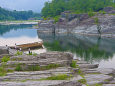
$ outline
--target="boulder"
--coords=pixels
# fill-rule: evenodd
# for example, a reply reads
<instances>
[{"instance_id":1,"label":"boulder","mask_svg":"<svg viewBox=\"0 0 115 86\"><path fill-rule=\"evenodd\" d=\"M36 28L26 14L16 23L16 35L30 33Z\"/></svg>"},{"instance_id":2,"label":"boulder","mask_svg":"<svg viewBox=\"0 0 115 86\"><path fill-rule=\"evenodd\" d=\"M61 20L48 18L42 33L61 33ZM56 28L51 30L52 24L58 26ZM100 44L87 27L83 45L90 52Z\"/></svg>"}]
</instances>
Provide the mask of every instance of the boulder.
<instances>
[{"instance_id":1,"label":"boulder","mask_svg":"<svg viewBox=\"0 0 115 86\"><path fill-rule=\"evenodd\" d=\"M6 47L0 47L0 54L8 54L9 53Z\"/></svg>"},{"instance_id":2,"label":"boulder","mask_svg":"<svg viewBox=\"0 0 115 86\"><path fill-rule=\"evenodd\" d=\"M88 86L89 85L92 85L102 83L102 84L106 83L106 81L114 80L113 79L113 77L108 75L100 74L86 74L85 77L87 81Z\"/></svg>"},{"instance_id":3,"label":"boulder","mask_svg":"<svg viewBox=\"0 0 115 86\"><path fill-rule=\"evenodd\" d=\"M71 60L69 61L73 60L73 55L71 53L67 52L48 52L40 54L40 59L45 58L46 59L57 58L57 60Z\"/></svg>"},{"instance_id":4,"label":"boulder","mask_svg":"<svg viewBox=\"0 0 115 86\"><path fill-rule=\"evenodd\" d=\"M115 69L109 68L99 68L96 70L103 74L109 75L110 74L114 74L115 73Z\"/></svg>"},{"instance_id":5,"label":"boulder","mask_svg":"<svg viewBox=\"0 0 115 86\"><path fill-rule=\"evenodd\" d=\"M102 10L105 11L107 13L108 13L114 9L113 7L106 7Z\"/></svg>"}]
</instances>

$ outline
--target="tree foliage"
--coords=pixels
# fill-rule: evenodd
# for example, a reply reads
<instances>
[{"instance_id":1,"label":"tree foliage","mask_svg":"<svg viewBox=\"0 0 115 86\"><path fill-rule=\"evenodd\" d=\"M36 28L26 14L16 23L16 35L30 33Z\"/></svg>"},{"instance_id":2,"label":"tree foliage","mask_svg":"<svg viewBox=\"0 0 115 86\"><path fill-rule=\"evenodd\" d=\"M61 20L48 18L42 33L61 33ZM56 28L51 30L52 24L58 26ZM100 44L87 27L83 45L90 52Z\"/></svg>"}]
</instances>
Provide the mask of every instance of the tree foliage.
<instances>
[{"instance_id":1,"label":"tree foliage","mask_svg":"<svg viewBox=\"0 0 115 86\"><path fill-rule=\"evenodd\" d=\"M31 10L27 11L15 11L17 10L11 11L7 10L0 7L0 20L28 20L29 18L40 17L40 14L36 13L35 13L32 11Z\"/></svg>"},{"instance_id":2,"label":"tree foliage","mask_svg":"<svg viewBox=\"0 0 115 86\"><path fill-rule=\"evenodd\" d=\"M115 6L115 3L113 3L113 0L53 0L50 2L46 2L44 8L42 10L42 15L45 17L53 17L57 15L60 15L61 12L68 10L78 13L88 12L91 11L95 11L96 12L102 10L104 7L109 6Z\"/></svg>"}]
</instances>

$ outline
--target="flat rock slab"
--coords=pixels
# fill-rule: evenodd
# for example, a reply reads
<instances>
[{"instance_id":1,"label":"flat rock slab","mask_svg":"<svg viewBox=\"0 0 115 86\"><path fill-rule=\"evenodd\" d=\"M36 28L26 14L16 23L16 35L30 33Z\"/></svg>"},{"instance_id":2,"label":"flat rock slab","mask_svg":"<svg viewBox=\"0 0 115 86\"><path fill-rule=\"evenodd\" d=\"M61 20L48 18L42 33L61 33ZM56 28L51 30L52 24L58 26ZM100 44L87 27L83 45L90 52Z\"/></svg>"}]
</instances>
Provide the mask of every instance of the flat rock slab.
<instances>
[{"instance_id":1,"label":"flat rock slab","mask_svg":"<svg viewBox=\"0 0 115 86\"><path fill-rule=\"evenodd\" d=\"M115 73L115 69L109 68L99 68L96 70L103 74L114 74Z\"/></svg>"},{"instance_id":2,"label":"flat rock slab","mask_svg":"<svg viewBox=\"0 0 115 86\"><path fill-rule=\"evenodd\" d=\"M114 77L102 74L86 74L85 77L86 79L88 84L91 85L99 83L103 83L107 80L112 80L113 78Z\"/></svg>"},{"instance_id":3,"label":"flat rock slab","mask_svg":"<svg viewBox=\"0 0 115 86\"><path fill-rule=\"evenodd\" d=\"M0 86L83 86L75 80L76 81L72 81L58 80L52 80L54 81L49 80L47 81L34 81L20 82L0 82Z\"/></svg>"},{"instance_id":4,"label":"flat rock slab","mask_svg":"<svg viewBox=\"0 0 115 86\"><path fill-rule=\"evenodd\" d=\"M84 61L77 61L77 64L90 64L88 62Z\"/></svg>"},{"instance_id":5,"label":"flat rock slab","mask_svg":"<svg viewBox=\"0 0 115 86\"><path fill-rule=\"evenodd\" d=\"M86 69L80 69L86 74L102 74L96 69L88 69L84 68Z\"/></svg>"},{"instance_id":6,"label":"flat rock slab","mask_svg":"<svg viewBox=\"0 0 115 86\"><path fill-rule=\"evenodd\" d=\"M109 82L111 84L115 84L115 79Z\"/></svg>"},{"instance_id":7,"label":"flat rock slab","mask_svg":"<svg viewBox=\"0 0 115 86\"><path fill-rule=\"evenodd\" d=\"M97 68L98 68L99 65L97 64L78 64L81 69L84 68L90 69Z\"/></svg>"},{"instance_id":8,"label":"flat rock slab","mask_svg":"<svg viewBox=\"0 0 115 86\"><path fill-rule=\"evenodd\" d=\"M53 75L65 74L69 75L73 73L71 72L70 71L68 67L60 67L58 68L49 70L41 71L34 71L22 72L18 72L8 73L7 76L1 77L0 78L1 81L9 80L12 81L14 80L19 81L27 79L34 79L32 80L38 79L45 78L49 77Z\"/></svg>"},{"instance_id":9,"label":"flat rock slab","mask_svg":"<svg viewBox=\"0 0 115 86\"><path fill-rule=\"evenodd\" d=\"M115 84L104 84L101 86L115 86Z\"/></svg>"}]
</instances>

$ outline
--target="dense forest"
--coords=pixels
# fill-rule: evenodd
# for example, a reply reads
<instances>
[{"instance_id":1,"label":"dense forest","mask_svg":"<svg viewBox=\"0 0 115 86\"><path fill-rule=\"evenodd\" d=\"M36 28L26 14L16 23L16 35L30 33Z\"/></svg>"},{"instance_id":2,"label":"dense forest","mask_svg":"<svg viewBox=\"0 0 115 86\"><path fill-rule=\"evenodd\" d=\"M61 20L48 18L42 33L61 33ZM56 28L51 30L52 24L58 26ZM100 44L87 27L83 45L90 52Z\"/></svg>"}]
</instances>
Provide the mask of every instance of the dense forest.
<instances>
[{"instance_id":1,"label":"dense forest","mask_svg":"<svg viewBox=\"0 0 115 86\"><path fill-rule=\"evenodd\" d=\"M53 17L57 15L60 15L61 12L68 10L72 11L76 13L80 13L95 11L96 12L102 10L104 7L111 6L115 7L115 0L53 0L50 2L46 2L44 8L42 10L42 15L45 17Z\"/></svg>"},{"instance_id":2,"label":"dense forest","mask_svg":"<svg viewBox=\"0 0 115 86\"><path fill-rule=\"evenodd\" d=\"M13 10L15 11L10 11L0 7L0 20L28 20L30 18L36 18L34 17L39 18L40 18L41 15L37 13L34 13L34 12L30 10L31 11L19 11Z\"/></svg>"}]
</instances>

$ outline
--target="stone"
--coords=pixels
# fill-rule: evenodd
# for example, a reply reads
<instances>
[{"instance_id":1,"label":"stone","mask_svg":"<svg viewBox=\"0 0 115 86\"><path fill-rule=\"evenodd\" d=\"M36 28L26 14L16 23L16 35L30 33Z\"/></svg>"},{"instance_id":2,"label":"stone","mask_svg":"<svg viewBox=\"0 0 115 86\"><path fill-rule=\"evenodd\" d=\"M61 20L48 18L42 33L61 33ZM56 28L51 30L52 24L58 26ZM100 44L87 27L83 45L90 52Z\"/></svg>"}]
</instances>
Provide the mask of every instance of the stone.
<instances>
[{"instance_id":1,"label":"stone","mask_svg":"<svg viewBox=\"0 0 115 86\"><path fill-rule=\"evenodd\" d=\"M115 86L115 84L104 84L101 86Z\"/></svg>"},{"instance_id":2,"label":"stone","mask_svg":"<svg viewBox=\"0 0 115 86\"><path fill-rule=\"evenodd\" d=\"M84 61L77 61L77 64L90 64L88 62Z\"/></svg>"},{"instance_id":3,"label":"stone","mask_svg":"<svg viewBox=\"0 0 115 86\"><path fill-rule=\"evenodd\" d=\"M73 55L71 53L67 52L48 52L40 54L40 58L48 58L46 59L51 58L56 58L60 60L72 60L73 59Z\"/></svg>"},{"instance_id":4,"label":"stone","mask_svg":"<svg viewBox=\"0 0 115 86\"><path fill-rule=\"evenodd\" d=\"M110 80L109 84L115 84L115 79L111 81Z\"/></svg>"},{"instance_id":5,"label":"stone","mask_svg":"<svg viewBox=\"0 0 115 86\"><path fill-rule=\"evenodd\" d=\"M20 63L28 65L27 66L31 65L29 66L34 65L45 66L49 64L59 64L65 66L70 65L72 61L73 57L74 56L70 53L64 52L45 52L47 53L42 53L36 56L26 55L13 56L9 59L11 59L11 61L9 61L8 60L7 65L19 64Z\"/></svg>"},{"instance_id":6,"label":"stone","mask_svg":"<svg viewBox=\"0 0 115 86\"><path fill-rule=\"evenodd\" d=\"M4 47L0 46L0 54L8 54L9 53L6 47Z\"/></svg>"},{"instance_id":7,"label":"stone","mask_svg":"<svg viewBox=\"0 0 115 86\"><path fill-rule=\"evenodd\" d=\"M106 81L114 80L113 79L113 77L108 75L100 74L86 74L85 77L87 81L88 86L89 85L92 85L102 83L102 84L106 83Z\"/></svg>"},{"instance_id":8,"label":"stone","mask_svg":"<svg viewBox=\"0 0 115 86\"><path fill-rule=\"evenodd\" d=\"M115 73L115 69L111 68L99 68L96 70L103 74L109 74L107 75L111 74L114 74Z\"/></svg>"},{"instance_id":9,"label":"stone","mask_svg":"<svg viewBox=\"0 0 115 86\"><path fill-rule=\"evenodd\" d=\"M113 7L106 7L102 10L108 13L114 9Z\"/></svg>"},{"instance_id":10,"label":"stone","mask_svg":"<svg viewBox=\"0 0 115 86\"><path fill-rule=\"evenodd\" d=\"M79 64L79 67L82 68L80 69L85 68L89 69L98 68L99 65L97 64Z\"/></svg>"},{"instance_id":11,"label":"stone","mask_svg":"<svg viewBox=\"0 0 115 86\"><path fill-rule=\"evenodd\" d=\"M102 73L96 70L98 69L88 69L84 68L86 69L80 69L86 74L100 74Z\"/></svg>"}]
</instances>

